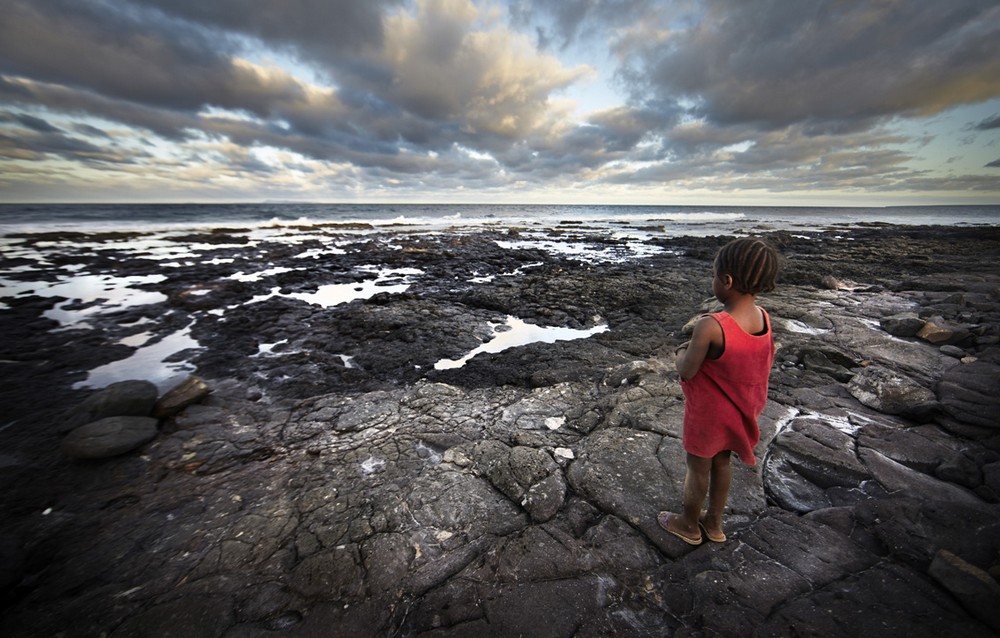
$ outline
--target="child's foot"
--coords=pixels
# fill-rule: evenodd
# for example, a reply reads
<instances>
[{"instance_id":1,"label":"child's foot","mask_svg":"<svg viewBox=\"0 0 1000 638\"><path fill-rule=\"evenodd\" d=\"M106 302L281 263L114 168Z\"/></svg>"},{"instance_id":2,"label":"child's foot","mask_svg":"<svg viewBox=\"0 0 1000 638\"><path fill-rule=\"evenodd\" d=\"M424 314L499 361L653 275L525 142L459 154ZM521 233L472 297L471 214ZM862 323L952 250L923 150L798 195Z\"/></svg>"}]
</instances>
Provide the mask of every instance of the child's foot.
<instances>
[{"instance_id":1,"label":"child's foot","mask_svg":"<svg viewBox=\"0 0 1000 638\"><path fill-rule=\"evenodd\" d=\"M725 534L721 529L721 527L717 529L711 529L706 523L705 519L701 519L699 522L699 527L703 536L708 538L709 541L717 543L725 542L727 538Z\"/></svg>"},{"instance_id":2,"label":"child's foot","mask_svg":"<svg viewBox=\"0 0 1000 638\"><path fill-rule=\"evenodd\" d=\"M663 511L658 514L657 521L661 528L691 545L699 545L703 542L700 532L697 537L692 535L683 529L677 524L677 517L670 513Z\"/></svg>"}]
</instances>

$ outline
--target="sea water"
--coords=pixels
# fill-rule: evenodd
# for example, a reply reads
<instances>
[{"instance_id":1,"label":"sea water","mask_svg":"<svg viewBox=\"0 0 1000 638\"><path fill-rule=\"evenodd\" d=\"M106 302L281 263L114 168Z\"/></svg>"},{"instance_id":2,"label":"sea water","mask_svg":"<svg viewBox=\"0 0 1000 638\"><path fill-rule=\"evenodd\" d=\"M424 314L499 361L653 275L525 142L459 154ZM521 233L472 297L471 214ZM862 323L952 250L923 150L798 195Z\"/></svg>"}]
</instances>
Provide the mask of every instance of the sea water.
<instances>
[{"instance_id":1,"label":"sea water","mask_svg":"<svg viewBox=\"0 0 1000 638\"><path fill-rule=\"evenodd\" d=\"M771 229L808 232L835 226L848 227L869 223L932 225L1000 225L1000 206L821 207L572 205L408 204L362 204L262 203L246 204L0 204L0 236L11 233L74 230L84 231L169 230L223 226L260 228L332 223L388 229L394 227L415 230L497 228L582 228L615 232L655 232L680 235L739 234Z\"/></svg>"}]
</instances>

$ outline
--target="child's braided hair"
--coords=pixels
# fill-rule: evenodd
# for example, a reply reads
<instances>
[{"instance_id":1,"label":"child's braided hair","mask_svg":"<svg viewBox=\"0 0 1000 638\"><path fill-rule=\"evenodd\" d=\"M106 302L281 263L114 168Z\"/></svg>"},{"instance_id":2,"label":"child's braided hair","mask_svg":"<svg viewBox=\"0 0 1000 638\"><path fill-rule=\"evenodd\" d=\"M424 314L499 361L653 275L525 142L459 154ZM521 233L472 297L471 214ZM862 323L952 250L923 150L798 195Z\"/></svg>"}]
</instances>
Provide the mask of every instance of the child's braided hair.
<instances>
[{"instance_id":1,"label":"child's braided hair","mask_svg":"<svg viewBox=\"0 0 1000 638\"><path fill-rule=\"evenodd\" d=\"M771 245L760 239L751 237L733 240L721 248L715 258L714 265L717 276L728 275L733 279L733 288L744 294L754 294L773 291L778 270L778 254Z\"/></svg>"}]
</instances>

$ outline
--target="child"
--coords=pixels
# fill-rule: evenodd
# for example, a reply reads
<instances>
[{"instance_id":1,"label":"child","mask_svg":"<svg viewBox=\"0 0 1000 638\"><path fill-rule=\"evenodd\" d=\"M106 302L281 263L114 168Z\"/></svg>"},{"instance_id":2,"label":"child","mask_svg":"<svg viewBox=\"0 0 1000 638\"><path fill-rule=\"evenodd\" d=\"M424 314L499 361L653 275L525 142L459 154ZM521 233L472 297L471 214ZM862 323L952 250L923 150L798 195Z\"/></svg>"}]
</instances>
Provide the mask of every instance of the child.
<instances>
[{"instance_id":1,"label":"child","mask_svg":"<svg viewBox=\"0 0 1000 638\"><path fill-rule=\"evenodd\" d=\"M696 324L690 341L681 344L674 353L685 397L683 440L687 464L681 516L660 512L657 519L662 528L692 545L699 545L705 537L714 542L725 542L722 519L731 481L730 453L734 450L745 464L755 465L753 449L759 439L758 419L767 399L768 379L774 356L774 342L768 314L756 305L756 294L773 290L779 260L774 249L761 239L745 238L732 241L721 248L714 260L712 291L725 308L723 312L702 316ZM703 516L702 509L707 494L709 507Z\"/></svg>"}]
</instances>

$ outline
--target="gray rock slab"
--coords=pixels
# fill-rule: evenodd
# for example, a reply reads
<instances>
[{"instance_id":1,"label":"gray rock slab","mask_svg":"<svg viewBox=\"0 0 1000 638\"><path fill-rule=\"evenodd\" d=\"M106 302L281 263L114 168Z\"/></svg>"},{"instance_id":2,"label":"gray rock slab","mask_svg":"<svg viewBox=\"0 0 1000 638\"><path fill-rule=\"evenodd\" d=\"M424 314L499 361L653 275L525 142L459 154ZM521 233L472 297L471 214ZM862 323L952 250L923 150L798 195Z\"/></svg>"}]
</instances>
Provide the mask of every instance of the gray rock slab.
<instances>
[{"instance_id":1,"label":"gray rock slab","mask_svg":"<svg viewBox=\"0 0 1000 638\"><path fill-rule=\"evenodd\" d=\"M859 456L872 475L887 492L900 496L919 497L924 499L956 502L975 507L986 504L972 492L955 484L943 481L912 469L891 459L872 448L860 447L858 452Z\"/></svg>"},{"instance_id":2,"label":"gray rock slab","mask_svg":"<svg viewBox=\"0 0 1000 638\"><path fill-rule=\"evenodd\" d=\"M802 634L827 638L876 638L884 636L906 636L933 638L947 635L985 638L994 634L990 629L967 614L949 594L931 584L923 574L896 564L880 564L856 574L851 574L820 589L787 601L774 610L768 618L749 633L755 638L776 638Z\"/></svg>"},{"instance_id":3,"label":"gray rock slab","mask_svg":"<svg viewBox=\"0 0 1000 638\"><path fill-rule=\"evenodd\" d=\"M956 366L945 373L937 387L937 395L947 411L955 418L966 423L992 428L1000 428L1000 364L978 361Z\"/></svg>"},{"instance_id":4,"label":"gray rock slab","mask_svg":"<svg viewBox=\"0 0 1000 638\"><path fill-rule=\"evenodd\" d=\"M62 449L67 455L82 459L99 459L108 458L124 454L155 438L158 432L158 420L150 417L120 416L105 418L79 427L70 432L63 440Z\"/></svg>"},{"instance_id":5,"label":"gray rock slab","mask_svg":"<svg viewBox=\"0 0 1000 638\"><path fill-rule=\"evenodd\" d=\"M929 574L933 577L955 596L964 608L995 631L1000 632L1000 585L985 571L965 561L947 550L941 550L935 556L929 568Z\"/></svg>"},{"instance_id":6,"label":"gray rock slab","mask_svg":"<svg viewBox=\"0 0 1000 638\"><path fill-rule=\"evenodd\" d=\"M989 565L995 561L1000 547L1000 509L995 505L972 506L958 502L926 500L919 496L913 498L901 497L874 499L855 505L855 522L876 536L883 548L883 552L922 571L926 570L938 549L945 549L974 564Z\"/></svg>"},{"instance_id":7,"label":"gray rock slab","mask_svg":"<svg viewBox=\"0 0 1000 638\"><path fill-rule=\"evenodd\" d=\"M934 393L903 374L882 366L873 365L859 371L848 383L848 389L862 404L886 414L920 417L928 413L936 407L937 400Z\"/></svg>"}]
</instances>

